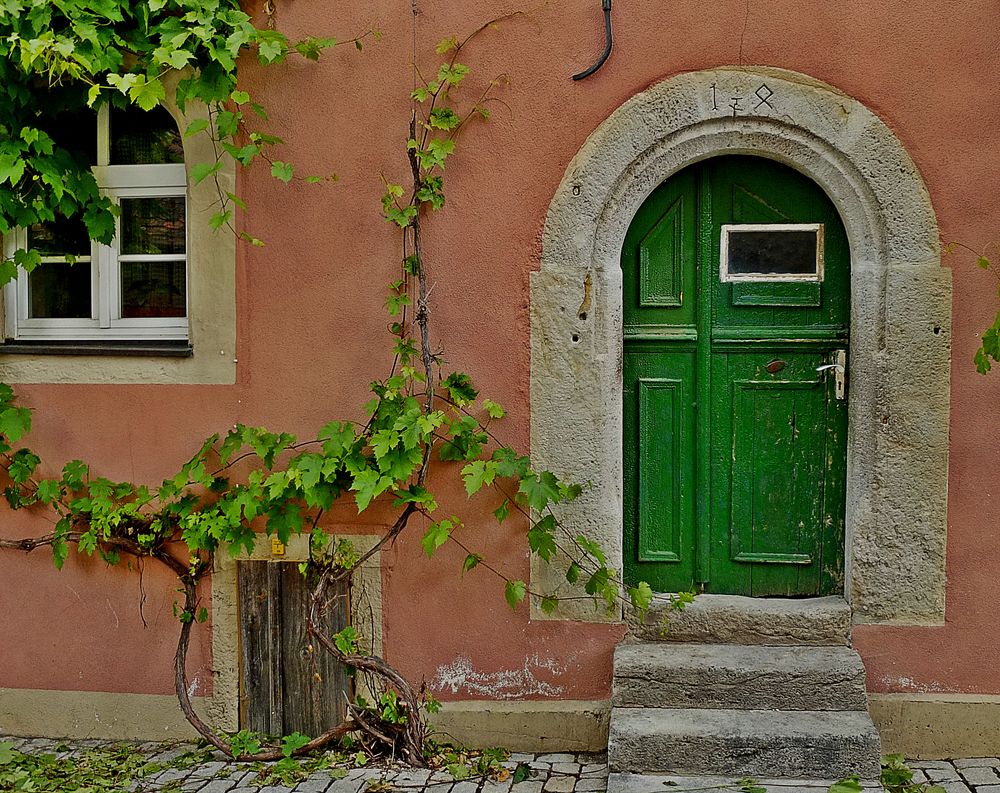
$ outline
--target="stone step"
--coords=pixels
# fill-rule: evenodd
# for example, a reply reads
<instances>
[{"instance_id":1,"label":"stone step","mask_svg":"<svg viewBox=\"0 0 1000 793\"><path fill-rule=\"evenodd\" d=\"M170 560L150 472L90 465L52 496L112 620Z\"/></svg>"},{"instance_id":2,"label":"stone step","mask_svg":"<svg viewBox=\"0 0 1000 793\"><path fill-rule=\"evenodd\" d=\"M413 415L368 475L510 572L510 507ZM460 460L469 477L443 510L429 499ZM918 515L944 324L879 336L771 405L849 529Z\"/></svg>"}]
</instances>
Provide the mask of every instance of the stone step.
<instances>
[{"instance_id":1,"label":"stone step","mask_svg":"<svg viewBox=\"0 0 1000 793\"><path fill-rule=\"evenodd\" d=\"M611 772L732 775L757 778L778 777L837 779L852 775L874 780L879 774L880 743L878 734L867 712L847 711L792 711L639 708L612 708L608 755Z\"/></svg>"},{"instance_id":2,"label":"stone step","mask_svg":"<svg viewBox=\"0 0 1000 793\"><path fill-rule=\"evenodd\" d=\"M670 790L683 791L701 791L705 793L730 793L741 790L745 784L743 779L734 775L727 777L701 775L687 776L651 774L610 773L607 782L607 793L665 793ZM830 787L838 781L833 779L796 779L787 777L771 779L767 778L753 779L754 786L762 787L769 793L827 793ZM877 780L861 780L863 793L886 793Z\"/></svg>"},{"instance_id":3,"label":"stone step","mask_svg":"<svg viewBox=\"0 0 1000 793\"><path fill-rule=\"evenodd\" d=\"M661 642L617 646L614 661L613 706L620 707L696 708L832 711L867 710L865 670L859 655L849 647L789 646L785 647Z\"/></svg>"},{"instance_id":4,"label":"stone step","mask_svg":"<svg viewBox=\"0 0 1000 793\"><path fill-rule=\"evenodd\" d=\"M643 624L631 626L632 638L644 641L697 642L720 644L773 645L833 645L848 646L850 642L851 612L849 605L840 597L790 599L786 598L756 598L728 595L702 594L682 611L671 610L667 595L656 595Z\"/></svg>"}]
</instances>

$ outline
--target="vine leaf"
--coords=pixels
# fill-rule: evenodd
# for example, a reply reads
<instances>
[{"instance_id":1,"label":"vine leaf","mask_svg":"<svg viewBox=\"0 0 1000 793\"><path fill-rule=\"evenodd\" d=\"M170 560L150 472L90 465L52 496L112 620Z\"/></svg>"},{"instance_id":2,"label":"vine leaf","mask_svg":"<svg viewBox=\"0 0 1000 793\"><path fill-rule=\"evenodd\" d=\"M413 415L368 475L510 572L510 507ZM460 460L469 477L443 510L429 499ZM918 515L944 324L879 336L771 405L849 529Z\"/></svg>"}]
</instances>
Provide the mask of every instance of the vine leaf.
<instances>
[{"instance_id":1,"label":"vine leaf","mask_svg":"<svg viewBox=\"0 0 1000 793\"><path fill-rule=\"evenodd\" d=\"M430 524L421 542L425 552L429 558L432 558L437 549L444 545L450 537L452 532L456 526L457 519L447 519Z\"/></svg>"},{"instance_id":2,"label":"vine leaf","mask_svg":"<svg viewBox=\"0 0 1000 793\"><path fill-rule=\"evenodd\" d=\"M273 161L271 169L271 175L276 178L285 183L287 183L291 181L293 177L293 166L292 164L280 161Z\"/></svg>"},{"instance_id":3,"label":"vine leaf","mask_svg":"<svg viewBox=\"0 0 1000 793\"><path fill-rule=\"evenodd\" d=\"M508 581L505 588L505 599L512 610L516 610L518 605L523 601L526 595L526 584L522 581Z\"/></svg>"}]
</instances>

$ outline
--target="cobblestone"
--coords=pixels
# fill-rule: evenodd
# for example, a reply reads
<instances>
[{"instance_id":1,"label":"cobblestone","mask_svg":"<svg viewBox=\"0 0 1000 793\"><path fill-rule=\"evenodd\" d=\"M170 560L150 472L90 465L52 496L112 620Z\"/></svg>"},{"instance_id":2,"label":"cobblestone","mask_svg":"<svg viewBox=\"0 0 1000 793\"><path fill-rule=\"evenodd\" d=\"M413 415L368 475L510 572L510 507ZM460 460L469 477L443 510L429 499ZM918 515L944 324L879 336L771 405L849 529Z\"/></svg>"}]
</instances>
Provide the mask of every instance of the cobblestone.
<instances>
[{"instance_id":1,"label":"cobblestone","mask_svg":"<svg viewBox=\"0 0 1000 793\"><path fill-rule=\"evenodd\" d=\"M966 783L976 787L985 786L1000 785L1000 777L992 767L974 766L959 769L959 770Z\"/></svg>"},{"instance_id":2,"label":"cobblestone","mask_svg":"<svg viewBox=\"0 0 1000 793\"><path fill-rule=\"evenodd\" d=\"M929 780L936 783L957 782L961 782L961 777L957 769L950 765L945 768L925 768L925 773Z\"/></svg>"}]
</instances>

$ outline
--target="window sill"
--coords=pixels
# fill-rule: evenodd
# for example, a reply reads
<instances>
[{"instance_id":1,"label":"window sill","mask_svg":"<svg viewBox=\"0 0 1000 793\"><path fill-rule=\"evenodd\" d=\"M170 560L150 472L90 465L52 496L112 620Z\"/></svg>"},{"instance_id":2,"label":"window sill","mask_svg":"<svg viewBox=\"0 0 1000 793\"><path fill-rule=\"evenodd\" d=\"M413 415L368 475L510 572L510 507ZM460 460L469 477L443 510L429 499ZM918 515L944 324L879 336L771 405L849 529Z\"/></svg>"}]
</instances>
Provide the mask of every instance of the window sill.
<instances>
[{"instance_id":1,"label":"window sill","mask_svg":"<svg viewBox=\"0 0 1000 793\"><path fill-rule=\"evenodd\" d=\"M107 341L103 342L85 341L28 341L8 340L0 345L0 355L54 355L99 356L160 357L188 358L193 356L193 349L190 343L186 341L173 342L169 341L146 342L142 341Z\"/></svg>"}]
</instances>

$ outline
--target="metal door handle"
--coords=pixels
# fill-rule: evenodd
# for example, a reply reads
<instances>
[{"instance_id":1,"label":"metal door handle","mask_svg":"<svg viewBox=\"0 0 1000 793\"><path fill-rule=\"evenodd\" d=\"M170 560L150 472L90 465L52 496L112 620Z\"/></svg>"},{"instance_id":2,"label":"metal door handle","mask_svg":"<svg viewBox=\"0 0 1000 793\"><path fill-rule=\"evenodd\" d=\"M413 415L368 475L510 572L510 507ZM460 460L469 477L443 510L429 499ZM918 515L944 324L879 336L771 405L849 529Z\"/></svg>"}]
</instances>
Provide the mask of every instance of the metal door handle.
<instances>
[{"instance_id":1,"label":"metal door handle","mask_svg":"<svg viewBox=\"0 0 1000 793\"><path fill-rule=\"evenodd\" d=\"M837 400L841 400L845 399L846 391L846 350L836 350L833 354L833 363L822 365L816 368L816 372L820 373L833 369L835 372L835 396Z\"/></svg>"}]
</instances>

